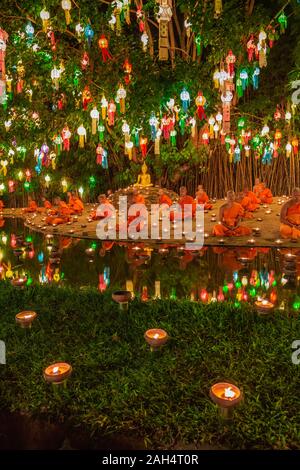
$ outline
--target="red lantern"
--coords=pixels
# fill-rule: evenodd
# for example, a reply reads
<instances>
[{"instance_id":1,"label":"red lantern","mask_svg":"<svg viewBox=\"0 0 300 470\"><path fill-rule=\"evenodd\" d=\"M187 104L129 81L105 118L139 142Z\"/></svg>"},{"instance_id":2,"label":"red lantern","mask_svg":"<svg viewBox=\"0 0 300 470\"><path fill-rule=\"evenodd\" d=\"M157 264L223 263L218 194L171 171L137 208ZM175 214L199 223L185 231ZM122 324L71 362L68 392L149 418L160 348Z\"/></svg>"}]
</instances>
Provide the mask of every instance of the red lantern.
<instances>
[{"instance_id":1,"label":"red lantern","mask_svg":"<svg viewBox=\"0 0 300 470\"><path fill-rule=\"evenodd\" d=\"M231 50L230 50L226 58L226 61L228 69L228 73L230 78L233 78L234 74L235 65L236 59L236 57Z\"/></svg>"},{"instance_id":2,"label":"red lantern","mask_svg":"<svg viewBox=\"0 0 300 470\"><path fill-rule=\"evenodd\" d=\"M108 41L105 35L101 35L99 40L98 42L100 50L101 48L103 62L105 62L110 59L112 59L112 57L108 49Z\"/></svg>"},{"instance_id":3,"label":"red lantern","mask_svg":"<svg viewBox=\"0 0 300 470\"><path fill-rule=\"evenodd\" d=\"M85 51L82 57L81 62L81 66L82 70L86 70L89 65L89 56L87 52Z\"/></svg>"},{"instance_id":4,"label":"red lantern","mask_svg":"<svg viewBox=\"0 0 300 470\"><path fill-rule=\"evenodd\" d=\"M82 93L82 99L83 109L86 110L87 110L88 104L92 102L92 96L90 90L88 86L85 86L85 87Z\"/></svg>"},{"instance_id":5,"label":"red lantern","mask_svg":"<svg viewBox=\"0 0 300 470\"><path fill-rule=\"evenodd\" d=\"M141 151L143 158L145 158L147 154L147 144L148 140L147 137L141 137L140 141L140 145Z\"/></svg>"},{"instance_id":6,"label":"red lantern","mask_svg":"<svg viewBox=\"0 0 300 470\"><path fill-rule=\"evenodd\" d=\"M200 295L201 300L203 303L207 303L208 301L208 293L206 289L202 289Z\"/></svg>"},{"instance_id":7,"label":"red lantern","mask_svg":"<svg viewBox=\"0 0 300 470\"><path fill-rule=\"evenodd\" d=\"M114 122L116 109L116 105L115 105L114 101L110 101L109 105L108 106L108 125L110 126L114 126Z\"/></svg>"},{"instance_id":8,"label":"red lantern","mask_svg":"<svg viewBox=\"0 0 300 470\"><path fill-rule=\"evenodd\" d=\"M70 149L70 141L71 133L68 126L66 124L62 131L61 136L63 140L64 148L65 151L69 151Z\"/></svg>"},{"instance_id":9,"label":"red lantern","mask_svg":"<svg viewBox=\"0 0 300 470\"><path fill-rule=\"evenodd\" d=\"M270 295L270 302L274 304L276 303L277 299L277 294L275 289L273 289Z\"/></svg>"},{"instance_id":10,"label":"red lantern","mask_svg":"<svg viewBox=\"0 0 300 470\"><path fill-rule=\"evenodd\" d=\"M124 62L123 67L125 74L125 82L127 86L130 83L131 79L132 65L129 61L127 57Z\"/></svg>"}]
</instances>

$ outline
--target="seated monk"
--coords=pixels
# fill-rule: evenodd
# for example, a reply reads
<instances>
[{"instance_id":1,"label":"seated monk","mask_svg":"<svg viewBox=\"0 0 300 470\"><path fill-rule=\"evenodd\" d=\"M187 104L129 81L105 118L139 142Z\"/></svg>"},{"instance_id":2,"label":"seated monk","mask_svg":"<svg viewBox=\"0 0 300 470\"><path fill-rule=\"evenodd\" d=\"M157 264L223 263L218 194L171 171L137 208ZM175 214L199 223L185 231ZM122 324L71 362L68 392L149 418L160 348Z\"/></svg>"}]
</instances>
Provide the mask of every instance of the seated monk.
<instances>
[{"instance_id":1,"label":"seated monk","mask_svg":"<svg viewBox=\"0 0 300 470\"><path fill-rule=\"evenodd\" d=\"M255 181L255 185L253 187L253 192L258 199L259 199L260 192L263 190L263 183L261 183L259 178L256 178Z\"/></svg>"},{"instance_id":2,"label":"seated monk","mask_svg":"<svg viewBox=\"0 0 300 470\"><path fill-rule=\"evenodd\" d=\"M46 219L46 224L51 225L57 225L65 223L69 221L70 219L71 211L67 204L58 197L57 197L54 202L54 203L57 208L55 208L50 210L51 214Z\"/></svg>"},{"instance_id":3,"label":"seated monk","mask_svg":"<svg viewBox=\"0 0 300 470\"><path fill-rule=\"evenodd\" d=\"M300 188L295 188L292 194L292 198L283 205L281 211L280 220L281 224L280 227L280 231L281 237L286 239L288 238L292 239L296 239L300 238Z\"/></svg>"},{"instance_id":4,"label":"seated monk","mask_svg":"<svg viewBox=\"0 0 300 470\"><path fill-rule=\"evenodd\" d=\"M134 189L133 192L133 204L140 204L145 205L145 199L143 195L136 189ZM131 222L132 222L137 218L140 216L140 211L137 211L135 215L129 216L128 214L127 225L129 226ZM144 224L139 223L137 227L137 231L141 231L142 227L140 226Z\"/></svg>"},{"instance_id":5,"label":"seated monk","mask_svg":"<svg viewBox=\"0 0 300 470\"><path fill-rule=\"evenodd\" d=\"M71 214L82 214L84 207L83 203L79 197L74 193L76 192L69 192L67 193L68 199L68 205L71 210Z\"/></svg>"},{"instance_id":6,"label":"seated monk","mask_svg":"<svg viewBox=\"0 0 300 470\"><path fill-rule=\"evenodd\" d=\"M52 207L52 205L50 201L46 200L46 198L44 197L42 197L43 207L39 207L37 210L39 211L37 212L44 212L51 209Z\"/></svg>"},{"instance_id":7,"label":"seated monk","mask_svg":"<svg viewBox=\"0 0 300 470\"><path fill-rule=\"evenodd\" d=\"M107 209L101 212L97 209L91 211L90 216L91 219L94 220L101 220L107 217L109 217L113 214L113 210L112 209L111 211L109 207ZM109 206L113 209L113 207L111 203L107 198L105 194L102 194L98 196L98 199L99 205L102 204Z\"/></svg>"},{"instance_id":8,"label":"seated monk","mask_svg":"<svg viewBox=\"0 0 300 470\"><path fill-rule=\"evenodd\" d=\"M164 190L160 188L158 194L159 192L159 204L161 205L165 204L169 206L169 208L172 204L172 201L170 197L166 194L165 194Z\"/></svg>"},{"instance_id":9,"label":"seated monk","mask_svg":"<svg viewBox=\"0 0 300 470\"><path fill-rule=\"evenodd\" d=\"M250 212L252 212L256 210L259 207L260 201L259 197L258 199L254 192L250 191L248 187L246 185L244 188L244 197L250 198L249 199L249 203L246 210Z\"/></svg>"},{"instance_id":10,"label":"seated monk","mask_svg":"<svg viewBox=\"0 0 300 470\"><path fill-rule=\"evenodd\" d=\"M33 199L32 197L28 196L28 207L23 209L24 212L27 213L32 213L37 211L38 207L36 203Z\"/></svg>"},{"instance_id":11,"label":"seated monk","mask_svg":"<svg viewBox=\"0 0 300 470\"><path fill-rule=\"evenodd\" d=\"M266 187L264 183L262 183L262 188L263 188L259 195L259 200L260 198L261 203L266 204L272 204L273 201L273 197L272 193L269 188Z\"/></svg>"},{"instance_id":12,"label":"seated monk","mask_svg":"<svg viewBox=\"0 0 300 470\"><path fill-rule=\"evenodd\" d=\"M242 236L249 235L252 233L251 229L245 226L240 226L240 220L243 215L244 211L241 205L235 201L235 194L232 190L227 193L227 202L221 206L219 214L220 223L214 226L213 231L213 235L218 236Z\"/></svg>"},{"instance_id":13,"label":"seated monk","mask_svg":"<svg viewBox=\"0 0 300 470\"><path fill-rule=\"evenodd\" d=\"M191 196L187 195L187 191L186 187L182 186L180 189L180 196L178 202L178 203L181 207L182 213L181 215L178 213L172 211L170 215L170 220L172 221L181 217L187 219L185 218L189 218L194 217L196 210L196 205L195 201ZM191 207L186 207L186 206L190 206Z\"/></svg>"},{"instance_id":14,"label":"seated monk","mask_svg":"<svg viewBox=\"0 0 300 470\"><path fill-rule=\"evenodd\" d=\"M212 205L209 201L209 198L202 185L199 185L196 194L196 203L202 205L204 205L204 210L211 210L213 206Z\"/></svg>"},{"instance_id":15,"label":"seated monk","mask_svg":"<svg viewBox=\"0 0 300 470\"><path fill-rule=\"evenodd\" d=\"M238 202L242 207L244 211L242 218L251 219L253 218L253 215L249 209L250 205L251 205L250 198L247 196L245 196L244 192L241 192L240 194L239 192L236 198L236 202Z\"/></svg>"}]
</instances>

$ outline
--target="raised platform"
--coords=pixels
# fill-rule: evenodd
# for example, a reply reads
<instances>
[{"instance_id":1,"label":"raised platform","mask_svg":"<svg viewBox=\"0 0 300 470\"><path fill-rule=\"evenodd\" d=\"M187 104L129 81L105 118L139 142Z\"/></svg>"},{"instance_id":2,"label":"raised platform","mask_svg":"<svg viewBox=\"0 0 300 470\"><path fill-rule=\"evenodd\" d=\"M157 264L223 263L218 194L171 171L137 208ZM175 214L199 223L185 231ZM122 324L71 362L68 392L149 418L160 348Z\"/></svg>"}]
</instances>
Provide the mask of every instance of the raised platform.
<instances>
[{"instance_id":1,"label":"raised platform","mask_svg":"<svg viewBox=\"0 0 300 470\"><path fill-rule=\"evenodd\" d=\"M279 198L276 198L273 204L266 208L262 205L254 214L254 219L244 219L243 224L253 229L260 228L260 235L256 236L224 238L223 242L218 238L211 235L212 229L216 222L212 221L214 213L217 218L220 205L225 201L217 201L214 205L213 209L205 214L205 246L232 246L283 247L300 247L300 241L296 242L289 240L282 240L278 244L280 223L279 217L281 206L278 202ZM66 237L97 239L96 231L97 221L88 222L88 218L90 210L97 206L90 204L86 204L83 215L73 219L72 223L60 225L56 227L49 226L45 226L45 214L23 214L21 209L4 209L3 214L4 217L22 217L26 226L35 231L46 234L50 233ZM154 242L160 244L181 244L187 241L184 236L179 240L174 240L171 233L171 239L157 240ZM247 241L250 239L254 239L252 245Z\"/></svg>"}]
</instances>

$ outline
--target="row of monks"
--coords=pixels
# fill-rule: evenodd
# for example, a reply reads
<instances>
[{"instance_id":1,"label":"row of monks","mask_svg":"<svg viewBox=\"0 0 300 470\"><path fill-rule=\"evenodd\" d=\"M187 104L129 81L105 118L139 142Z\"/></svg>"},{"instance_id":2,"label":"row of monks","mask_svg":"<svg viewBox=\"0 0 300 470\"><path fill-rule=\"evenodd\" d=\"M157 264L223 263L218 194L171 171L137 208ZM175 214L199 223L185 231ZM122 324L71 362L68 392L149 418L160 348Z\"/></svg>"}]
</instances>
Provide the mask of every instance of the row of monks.
<instances>
[{"instance_id":1,"label":"row of monks","mask_svg":"<svg viewBox=\"0 0 300 470\"><path fill-rule=\"evenodd\" d=\"M241 224L243 219L249 219L253 218L253 212L258 208L260 204L271 204L273 201L273 196L270 189L257 179L252 191L245 186L243 192L236 194L232 191L228 191L226 202L220 207L219 214L219 222L213 228L213 235L219 237L227 237L246 236L251 234L252 230L245 225ZM36 201L29 197L28 207L23 209L24 213L47 212L46 223L49 225L56 225L65 223L69 221L72 215L81 215L84 210L84 204L78 195L73 192L67 192L68 201L66 202L57 197L54 200L53 204L45 198L42 198L43 203L43 207L38 207ZM300 238L300 188L295 188L291 198L282 207L280 221L280 231L282 238L291 239L295 239ZM198 186L195 198L188 195L186 187L181 187L178 203L181 207L182 213L177 215L175 211L170 212L170 218L173 222L180 217L186 218L195 216L197 204L203 205L205 210L211 210L213 205L209 197L202 186ZM170 206L174 203L162 188L159 191L159 204ZM96 210L92 210L89 215L90 220L98 220L109 216L111 212L108 207L108 209L99 214ZM134 189L132 202L136 204L145 204L145 199L143 195L138 189ZM103 194L98 197L99 204L104 204L112 206L110 201L106 195ZM128 216L128 224L141 214L138 212L133 216ZM0 211L4 207L3 203L0 199ZM189 209L185 208L189 205Z\"/></svg>"}]
</instances>

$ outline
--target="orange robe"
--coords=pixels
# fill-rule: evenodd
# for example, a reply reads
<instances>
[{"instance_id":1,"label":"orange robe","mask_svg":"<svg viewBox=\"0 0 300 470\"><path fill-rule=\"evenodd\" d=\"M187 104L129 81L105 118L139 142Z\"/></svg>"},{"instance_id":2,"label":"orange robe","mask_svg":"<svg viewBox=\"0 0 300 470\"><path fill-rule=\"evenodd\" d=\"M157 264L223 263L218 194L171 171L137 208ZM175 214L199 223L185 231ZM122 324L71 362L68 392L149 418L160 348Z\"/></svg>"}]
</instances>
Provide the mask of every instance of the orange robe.
<instances>
[{"instance_id":1,"label":"orange robe","mask_svg":"<svg viewBox=\"0 0 300 470\"><path fill-rule=\"evenodd\" d=\"M145 206L145 199L143 195L142 194L138 194L134 196L133 200L134 204L144 204ZM138 211L137 210L136 215L130 216L128 216L128 223L127 225L129 226L131 222L132 222L137 218L140 216L140 211ZM138 232L141 231L142 227L140 222L137 226L137 230ZM144 225L143 222L142 225Z\"/></svg>"},{"instance_id":2,"label":"orange robe","mask_svg":"<svg viewBox=\"0 0 300 470\"><path fill-rule=\"evenodd\" d=\"M290 207L287 211L287 213L286 218L288 222L298 225L300 225L300 203L297 203ZM282 238L290 238L295 239L300 238L300 230L295 227L291 227L288 225L282 223L280 226L280 233Z\"/></svg>"},{"instance_id":3,"label":"orange robe","mask_svg":"<svg viewBox=\"0 0 300 470\"><path fill-rule=\"evenodd\" d=\"M71 207L74 213L77 214L81 214L83 212L84 208L83 202L77 197L76 197L74 198L73 199L73 203Z\"/></svg>"},{"instance_id":4,"label":"orange robe","mask_svg":"<svg viewBox=\"0 0 300 470\"><path fill-rule=\"evenodd\" d=\"M43 207L40 207L36 210L40 213L44 212L52 208L52 206L51 202L50 202L46 200L43 205Z\"/></svg>"},{"instance_id":5,"label":"orange robe","mask_svg":"<svg viewBox=\"0 0 300 470\"><path fill-rule=\"evenodd\" d=\"M180 197L178 202L182 209L182 213L184 218L194 216L196 211L196 204L194 199L190 196L186 195L187 196ZM185 205L191 205L192 207L192 214L191 214L189 209L185 209Z\"/></svg>"},{"instance_id":6,"label":"orange robe","mask_svg":"<svg viewBox=\"0 0 300 470\"><path fill-rule=\"evenodd\" d=\"M32 212L36 212L38 208L36 202L34 201L30 201L30 202L28 207L24 209L24 212L30 213Z\"/></svg>"},{"instance_id":7,"label":"orange robe","mask_svg":"<svg viewBox=\"0 0 300 470\"><path fill-rule=\"evenodd\" d=\"M202 205L204 205L204 210L208 210L212 209L213 205L209 203L209 198L206 192L203 192L201 196L197 196L197 193L196 196L196 203Z\"/></svg>"},{"instance_id":8,"label":"orange robe","mask_svg":"<svg viewBox=\"0 0 300 470\"><path fill-rule=\"evenodd\" d=\"M249 197L248 196L244 196L244 198L239 202L243 209L244 209L244 213L242 217L244 218L251 219L253 218L253 214L252 216L250 208L251 206L251 202Z\"/></svg>"},{"instance_id":9,"label":"orange robe","mask_svg":"<svg viewBox=\"0 0 300 470\"><path fill-rule=\"evenodd\" d=\"M0 200L0 209L1 211L4 207L4 204L2 200Z\"/></svg>"},{"instance_id":10,"label":"orange robe","mask_svg":"<svg viewBox=\"0 0 300 470\"><path fill-rule=\"evenodd\" d=\"M251 229L247 227L243 226L238 226L235 230L234 228L237 222L238 218L243 216L244 212L242 206L238 203L234 202L232 206L225 208L223 213L224 221L229 227L232 227L232 229L225 227L222 223L214 226L213 231L213 235L218 236L243 236L251 234Z\"/></svg>"},{"instance_id":11,"label":"orange robe","mask_svg":"<svg viewBox=\"0 0 300 470\"><path fill-rule=\"evenodd\" d=\"M172 201L170 197L165 194L163 194L159 199L159 203L160 205L165 204L169 206L169 208L172 204Z\"/></svg>"},{"instance_id":12,"label":"orange robe","mask_svg":"<svg viewBox=\"0 0 300 470\"><path fill-rule=\"evenodd\" d=\"M267 188L265 188L260 194L260 196L259 196L262 203L267 204L271 204L273 201L273 196L271 190Z\"/></svg>"},{"instance_id":13,"label":"orange robe","mask_svg":"<svg viewBox=\"0 0 300 470\"><path fill-rule=\"evenodd\" d=\"M54 209L53 212L55 215L47 217L45 222L49 225L57 225L65 223L69 221L70 220L71 210L68 206L64 201L60 201L58 210Z\"/></svg>"},{"instance_id":14,"label":"orange robe","mask_svg":"<svg viewBox=\"0 0 300 470\"><path fill-rule=\"evenodd\" d=\"M258 208L260 203L260 199L253 193L255 192L249 191L248 191L246 195L249 199L249 203L247 209L248 211L252 212Z\"/></svg>"},{"instance_id":15,"label":"orange robe","mask_svg":"<svg viewBox=\"0 0 300 470\"><path fill-rule=\"evenodd\" d=\"M112 215L112 211L110 210L105 210L102 215L97 215L97 210L92 210L90 214L90 218L92 218L92 220L101 220ZM107 199L106 198L102 204L106 204L111 206L111 204L109 200Z\"/></svg>"},{"instance_id":16,"label":"orange robe","mask_svg":"<svg viewBox=\"0 0 300 470\"><path fill-rule=\"evenodd\" d=\"M262 183L258 183L260 184L254 186L253 188L253 192L258 199L260 197L260 193L262 192L264 188Z\"/></svg>"}]
</instances>

